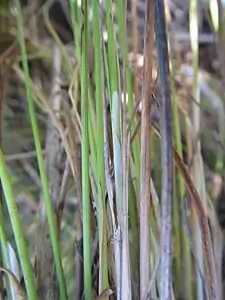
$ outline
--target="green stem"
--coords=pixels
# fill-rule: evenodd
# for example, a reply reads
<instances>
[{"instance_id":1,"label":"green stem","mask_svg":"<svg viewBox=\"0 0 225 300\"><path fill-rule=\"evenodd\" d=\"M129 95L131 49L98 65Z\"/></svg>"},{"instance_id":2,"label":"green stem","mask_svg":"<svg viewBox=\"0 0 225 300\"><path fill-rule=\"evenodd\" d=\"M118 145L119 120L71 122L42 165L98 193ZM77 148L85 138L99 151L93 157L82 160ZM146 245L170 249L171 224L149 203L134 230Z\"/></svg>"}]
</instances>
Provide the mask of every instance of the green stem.
<instances>
[{"instance_id":1,"label":"green stem","mask_svg":"<svg viewBox=\"0 0 225 300\"><path fill-rule=\"evenodd\" d=\"M90 192L89 169L89 149L88 120L89 116L88 89L88 30L88 9L87 0L83 0L84 24L84 29L82 34L82 38L81 73L81 97L82 125L82 192L83 214L83 242L84 264L84 284L85 300L92 300L92 274L91 251L91 238L90 203Z\"/></svg>"},{"instance_id":2,"label":"green stem","mask_svg":"<svg viewBox=\"0 0 225 300\"><path fill-rule=\"evenodd\" d=\"M50 236L52 244L54 257L56 266L57 278L58 276L60 291L60 295L62 300L66 300L68 299L65 281L63 271L59 243L56 224L56 221L52 204L50 197L48 183L47 179L42 151L39 133L37 120L36 118L33 99L31 89L29 71L27 57L26 48L23 31L23 20L21 8L19 0L15 0L15 4L18 12L17 23L18 21L18 38L20 46L21 53L22 59L22 64L25 76L25 80L26 94L28 105L33 134L37 157L39 169L43 191L43 196L46 208L50 232ZM31 298L32 300L35 298Z\"/></svg>"}]
</instances>

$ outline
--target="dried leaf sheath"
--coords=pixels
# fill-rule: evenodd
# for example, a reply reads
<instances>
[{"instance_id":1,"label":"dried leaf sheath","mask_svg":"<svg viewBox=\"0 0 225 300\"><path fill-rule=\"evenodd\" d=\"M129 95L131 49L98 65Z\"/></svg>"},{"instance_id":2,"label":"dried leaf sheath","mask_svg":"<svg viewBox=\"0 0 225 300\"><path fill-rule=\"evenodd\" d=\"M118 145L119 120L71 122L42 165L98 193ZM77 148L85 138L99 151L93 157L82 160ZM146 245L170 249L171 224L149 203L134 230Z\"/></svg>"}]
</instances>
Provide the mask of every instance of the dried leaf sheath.
<instances>
[{"instance_id":1,"label":"dried leaf sheath","mask_svg":"<svg viewBox=\"0 0 225 300\"><path fill-rule=\"evenodd\" d=\"M143 103L141 117L141 174L140 197L140 294L142 299L145 294L148 284L150 280L150 219L149 221L150 213L150 166L150 123L149 123L151 107L151 92L152 79L153 43L153 9L152 0L146 2L146 29L144 53L144 69L143 92Z\"/></svg>"},{"instance_id":2,"label":"dried leaf sheath","mask_svg":"<svg viewBox=\"0 0 225 300\"><path fill-rule=\"evenodd\" d=\"M187 186L188 191L191 197L192 203L196 211L201 232L201 237L203 245L204 259L205 270L208 290L209 299L215 300L213 299L219 300L217 287L217 283L215 266L214 255L213 253L211 239L208 221L203 205L200 199L196 189L194 185L188 172L187 168L178 154L174 149L174 159L180 170Z\"/></svg>"}]
</instances>

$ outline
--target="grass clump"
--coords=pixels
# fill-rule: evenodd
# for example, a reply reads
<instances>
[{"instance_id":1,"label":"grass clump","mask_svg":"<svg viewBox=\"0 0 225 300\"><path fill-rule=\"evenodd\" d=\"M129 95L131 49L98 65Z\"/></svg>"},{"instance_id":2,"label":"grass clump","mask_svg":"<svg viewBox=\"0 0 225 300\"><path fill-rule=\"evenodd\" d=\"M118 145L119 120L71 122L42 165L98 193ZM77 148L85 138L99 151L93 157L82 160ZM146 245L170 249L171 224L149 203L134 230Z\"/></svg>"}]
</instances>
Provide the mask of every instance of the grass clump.
<instances>
[{"instance_id":1,"label":"grass clump","mask_svg":"<svg viewBox=\"0 0 225 300\"><path fill-rule=\"evenodd\" d=\"M0 110L4 112L0 120L0 174L2 190L0 217L1 262L0 293L2 299L208 299L222 299L223 291L222 263L223 245L223 226L217 213L222 193L221 183L223 176L223 151L214 151L214 142L208 132L213 130L223 150L223 85L223 68L210 72L201 66L199 12L204 19L203 10L198 10L196 1L190 1L190 7L183 11L190 25L181 28L190 41L189 47L178 38L179 17L172 13L168 3L161 0L137 2L130 0L127 8L124 1L106 0L103 4L98 1L37 1L25 3L16 0L0 11L0 22L9 23L0 31L0 36L8 35L8 41L1 43L0 64ZM221 67L223 60L221 49L223 42L219 26L223 26L223 22L216 23L212 1L209 6L214 30L211 34L218 37L217 50ZM9 128L19 140L6 140ZM216 101L205 100L211 91L217 96ZM210 159L210 151L214 152L214 160ZM13 128L13 123L18 117L19 121ZM18 87L13 95L15 83Z\"/></svg>"}]
</instances>

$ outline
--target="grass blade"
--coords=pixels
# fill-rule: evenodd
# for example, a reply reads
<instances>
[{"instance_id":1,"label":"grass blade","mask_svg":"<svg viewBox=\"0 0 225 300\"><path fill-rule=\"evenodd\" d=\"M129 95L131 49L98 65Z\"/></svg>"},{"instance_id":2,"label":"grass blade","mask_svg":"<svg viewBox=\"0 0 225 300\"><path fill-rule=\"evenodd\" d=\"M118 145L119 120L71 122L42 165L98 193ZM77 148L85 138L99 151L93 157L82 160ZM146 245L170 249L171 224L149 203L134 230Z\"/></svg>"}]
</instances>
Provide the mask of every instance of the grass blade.
<instances>
[{"instance_id":1,"label":"grass blade","mask_svg":"<svg viewBox=\"0 0 225 300\"><path fill-rule=\"evenodd\" d=\"M82 192L83 214L83 236L84 270L84 289L85 299L90 300L92 299L92 272L91 265L92 267L91 258L91 240L90 207L90 192L89 169L89 135L88 131L89 121L88 123L89 115L89 108L88 85L88 21L88 9L87 0L83 0L84 24L84 29L82 33L82 51L81 62L82 60L81 69L81 95L82 124Z\"/></svg>"},{"instance_id":2,"label":"grass blade","mask_svg":"<svg viewBox=\"0 0 225 300\"><path fill-rule=\"evenodd\" d=\"M25 75L25 81L26 93L29 111L33 134L35 146L36 150L38 163L41 179L44 197L45 204L47 212L47 216L49 224L50 234L56 266L58 281L59 279L60 293L62 300L67 300L67 294L65 282L63 272L59 244L57 232L56 221L49 193L49 189L45 170L43 157L42 152L38 127L31 90L28 63L27 59L26 48L23 31L23 21L21 8L19 0L15 0L15 5L17 9L18 34L18 38L20 46L22 59L22 63Z\"/></svg>"},{"instance_id":3,"label":"grass blade","mask_svg":"<svg viewBox=\"0 0 225 300\"><path fill-rule=\"evenodd\" d=\"M3 190L5 195L6 202L8 209L16 242L20 260L21 265L25 281L28 298L34 300L38 300L37 292L36 290L33 272L29 258L27 246L25 241L19 216L12 189L9 177L5 163L3 154L0 148L0 176L2 183Z\"/></svg>"}]
</instances>

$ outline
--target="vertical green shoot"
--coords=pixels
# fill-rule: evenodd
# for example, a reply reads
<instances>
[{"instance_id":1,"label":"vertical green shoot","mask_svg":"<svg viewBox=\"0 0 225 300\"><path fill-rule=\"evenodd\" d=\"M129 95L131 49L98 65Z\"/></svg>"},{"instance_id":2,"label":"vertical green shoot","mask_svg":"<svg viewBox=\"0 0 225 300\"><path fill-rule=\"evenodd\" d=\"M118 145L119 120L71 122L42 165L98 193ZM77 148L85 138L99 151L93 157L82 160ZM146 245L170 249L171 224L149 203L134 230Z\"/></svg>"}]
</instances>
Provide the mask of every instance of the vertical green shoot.
<instances>
[{"instance_id":1,"label":"vertical green shoot","mask_svg":"<svg viewBox=\"0 0 225 300\"><path fill-rule=\"evenodd\" d=\"M23 31L23 21L21 8L19 0L15 0L15 5L17 9L18 35L22 59L22 64L25 76L25 81L26 95L28 104L29 112L33 134L37 157L41 180L43 191L43 196L46 208L50 232L50 236L52 244L53 251L56 267L57 276L59 281L60 293L62 300L68 300L65 281L63 271L60 250L58 237L56 223L54 212L50 197L48 183L44 163L37 121L36 117L30 82L29 70L28 65L26 49L25 41ZM34 298L30 298L33 300Z\"/></svg>"},{"instance_id":2,"label":"vertical green shoot","mask_svg":"<svg viewBox=\"0 0 225 300\"><path fill-rule=\"evenodd\" d=\"M82 34L82 44L81 67L81 101L82 125L82 192L83 214L83 243L84 265L84 291L86 300L92 300L92 274L91 251L91 245L90 212L90 192L89 169L89 149L88 120L89 116L88 89L88 28L88 7L87 0L83 0L82 4L83 8L84 16L84 26Z\"/></svg>"}]
</instances>

